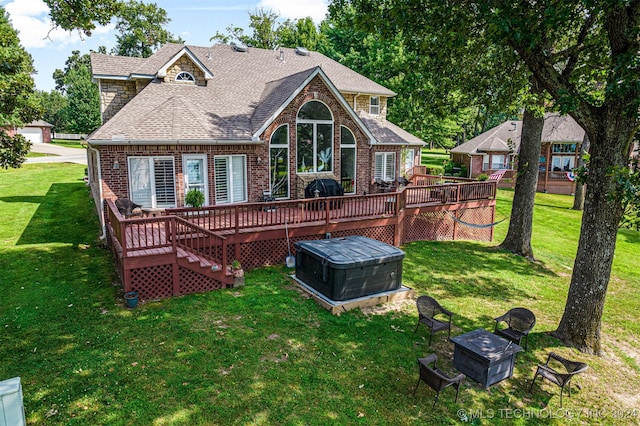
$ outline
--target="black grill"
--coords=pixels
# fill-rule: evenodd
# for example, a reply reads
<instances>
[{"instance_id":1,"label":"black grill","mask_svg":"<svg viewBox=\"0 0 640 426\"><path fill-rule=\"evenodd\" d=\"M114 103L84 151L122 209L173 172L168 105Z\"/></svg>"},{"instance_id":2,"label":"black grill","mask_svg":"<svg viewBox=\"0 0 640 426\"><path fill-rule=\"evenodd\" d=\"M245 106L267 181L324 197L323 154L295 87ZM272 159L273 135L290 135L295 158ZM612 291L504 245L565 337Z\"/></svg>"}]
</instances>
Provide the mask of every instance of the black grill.
<instances>
[{"instance_id":1,"label":"black grill","mask_svg":"<svg viewBox=\"0 0 640 426\"><path fill-rule=\"evenodd\" d=\"M317 179L308 184L305 190L305 198L322 198L340 196L344 196L344 189L340 183L332 179ZM325 201L320 200L315 203L311 203L310 208L314 210L320 210L325 208ZM342 200L331 200L329 204L329 209L336 209L342 207Z\"/></svg>"}]
</instances>

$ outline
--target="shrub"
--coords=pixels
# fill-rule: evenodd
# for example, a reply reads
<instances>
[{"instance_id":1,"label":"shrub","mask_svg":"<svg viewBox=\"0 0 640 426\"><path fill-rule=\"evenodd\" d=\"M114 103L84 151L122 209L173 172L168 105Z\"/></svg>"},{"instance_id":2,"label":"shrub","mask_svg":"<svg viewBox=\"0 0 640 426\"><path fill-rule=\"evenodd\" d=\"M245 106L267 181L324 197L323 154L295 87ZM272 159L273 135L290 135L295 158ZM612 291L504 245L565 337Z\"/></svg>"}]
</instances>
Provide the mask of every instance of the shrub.
<instances>
[{"instance_id":1,"label":"shrub","mask_svg":"<svg viewBox=\"0 0 640 426\"><path fill-rule=\"evenodd\" d=\"M478 181L487 181L489 178L488 174L482 173L478 175L477 178Z\"/></svg>"},{"instance_id":2,"label":"shrub","mask_svg":"<svg viewBox=\"0 0 640 426\"><path fill-rule=\"evenodd\" d=\"M192 189L187 192L185 199L185 203L189 206L196 208L200 207L204 204L205 198L203 193L197 189Z\"/></svg>"}]
</instances>

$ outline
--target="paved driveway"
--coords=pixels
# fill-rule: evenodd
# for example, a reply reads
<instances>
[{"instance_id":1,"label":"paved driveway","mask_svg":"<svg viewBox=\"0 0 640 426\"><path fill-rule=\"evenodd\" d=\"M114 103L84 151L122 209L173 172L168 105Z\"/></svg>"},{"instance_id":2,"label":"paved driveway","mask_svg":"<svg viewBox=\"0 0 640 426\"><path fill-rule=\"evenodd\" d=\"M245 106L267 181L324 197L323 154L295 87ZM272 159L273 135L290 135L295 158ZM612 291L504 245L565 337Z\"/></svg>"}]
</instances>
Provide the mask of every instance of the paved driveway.
<instances>
[{"instance_id":1,"label":"paved driveway","mask_svg":"<svg viewBox=\"0 0 640 426\"><path fill-rule=\"evenodd\" d=\"M40 143L36 144L32 144L31 152L50 154L42 157L27 158L25 162L26 164L60 162L68 162L87 165L86 149L82 148L70 148L62 147L46 143Z\"/></svg>"}]
</instances>

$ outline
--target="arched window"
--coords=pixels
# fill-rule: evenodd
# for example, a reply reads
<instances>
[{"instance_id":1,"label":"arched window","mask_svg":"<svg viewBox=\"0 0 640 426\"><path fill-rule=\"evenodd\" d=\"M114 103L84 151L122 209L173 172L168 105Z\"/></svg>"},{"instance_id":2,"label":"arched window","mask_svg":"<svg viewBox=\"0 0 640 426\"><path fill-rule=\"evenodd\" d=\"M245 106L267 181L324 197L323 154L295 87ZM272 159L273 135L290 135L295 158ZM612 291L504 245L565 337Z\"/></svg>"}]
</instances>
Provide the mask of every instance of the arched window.
<instances>
[{"instance_id":1,"label":"arched window","mask_svg":"<svg viewBox=\"0 0 640 426\"><path fill-rule=\"evenodd\" d=\"M297 141L296 145L297 151L297 171L300 173L307 173L333 170L333 118L330 110L325 104L319 101L309 101L302 106L298 112L296 129Z\"/></svg>"},{"instance_id":2,"label":"arched window","mask_svg":"<svg viewBox=\"0 0 640 426\"><path fill-rule=\"evenodd\" d=\"M344 126L341 126L340 157L340 165L341 183L346 193L356 193L356 143L355 138L350 129Z\"/></svg>"},{"instance_id":3,"label":"arched window","mask_svg":"<svg viewBox=\"0 0 640 426\"><path fill-rule=\"evenodd\" d=\"M178 73L175 78L175 81L182 82L195 82L195 78L194 77L191 73L185 71L181 71L183 72Z\"/></svg>"},{"instance_id":4,"label":"arched window","mask_svg":"<svg viewBox=\"0 0 640 426\"><path fill-rule=\"evenodd\" d=\"M285 124L276 129L271 136L269 147L269 178L271 195L276 198L289 198L289 126Z\"/></svg>"}]
</instances>

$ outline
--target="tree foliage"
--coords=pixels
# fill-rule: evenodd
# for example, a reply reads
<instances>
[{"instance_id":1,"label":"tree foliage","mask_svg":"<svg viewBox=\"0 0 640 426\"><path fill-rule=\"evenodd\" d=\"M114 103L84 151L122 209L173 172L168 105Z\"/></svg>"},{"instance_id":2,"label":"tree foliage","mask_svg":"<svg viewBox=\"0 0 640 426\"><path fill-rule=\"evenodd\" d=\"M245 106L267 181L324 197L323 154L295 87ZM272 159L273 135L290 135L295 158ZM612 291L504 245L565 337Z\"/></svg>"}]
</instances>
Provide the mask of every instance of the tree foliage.
<instances>
[{"instance_id":1,"label":"tree foliage","mask_svg":"<svg viewBox=\"0 0 640 426\"><path fill-rule=\"evenodd\" d=\"M56 132L64 131L67 124L67 118L65 115L66 108L68 103L66 98L60 91L54 90L49 91L51 92L37 91L36 94L43 109L42 119L53 126L52 130Z\"/></svg>"},{"instance_id":2,"label":"tree foliage","mask_svg":"<svg viewBox=\"0 0 640 426\"><path fill-rule=\"evenodd\" d=\"M44 0L50 9L50 15L54 24L66 30L77 30L90 37L97 24L104 25L109 23L113 17L117 15L122 5L121 1L117 0Z\"/></svg>"},{"instance_id":3,"label":"tree foliage","mask_svg":"<svg viewBox=\"0 0 640 426\"><path fill-rule=\"evenodd\" d=\"M601 353L600 325L615 247L617 229L624 212L623 198L611 195L618 193L627 179L616 179L612 170L623 170L629 163L630 144L640 125L639 109L640 99L640 1L603 0L588 2L546 0L531 2L491 0L487 1L462 0L454 3L428 0L353 0L362 14L378 22L383 30L395 26L402 29L417 46L426 46L441 40L455 52L458 47L473 44L468 37L470 28L482 32L487 40L504 51L516 52L519 64L524 66L551 97L553 107L572 116L587 132L590 142L590 164L581 233L565 310L555 335L567 343L587 352ZM481 86L474 77L468 82Z\"/></svg>"},{"instance_id":4,"label":"tree foliage","mask_svg":"<svg viewBox=\"0 0 640 426\"><path fill-rule=\"evenodd\" d=\"M66 96L66 106L59 112L64 121L63 130L75 133L88 134L100 126L100 103L98 87L92 80L89 54L82 54L78 51L73 51L71 55L66 61L64 70L57 69L54 73L54 78L57 90ZM101 47L100 49L103 53L105 49Z\"/></svg>"},{"instance_id":5,"label":"tree foliage","mask_svg":"<svg viewBox=\"0 0 640 426\"><path fill-rule=\"evenodd\" d=\"M323 34L318 29L310 17L297 20L288 19L282 22L279 15L271 10L257 9L249 15L250 20L249 27L253 32L249 35L245 34L245 29L231 25L226 28L226 33L217 32L210 40L227 44L238 43L257 48L272 49L280 47L287 47L291 48L302 47L312 50L321 51L326 42Z\"/></svg>"},{"instance_id":6,"label":"tree foliage","mask_svg":"<svg viewBox=\"0 0 640 426\"><path fill-rule=\"evenodd\" d=\"M174 38L176 37L163 27L171 21L164 9L159 7L154 3L148 4L131 0L122 4L117 16L116 29L119 33L116 37L117 43L112 52L118 55L134 57L148 57L162 45L168 42L177 42L182 44L183 40Z\"/></svg>"},{"instance_id":7,"label":"tree foliage","mask_svg":"<svg viewBox=\"0 0 640 426\"><path fill-rule=\"evenodd\" d=\"M29 142L21 135L11 135L8 131L14 129L39 118L40 112L40 107L34 94L34 82L31 75L34 71L31 57L19 43L17 32L12 26L3 7L0 7L0 167L4 168L13 167L19 167L24 161L30 147Z\"/></svg>"}]
</instances>

